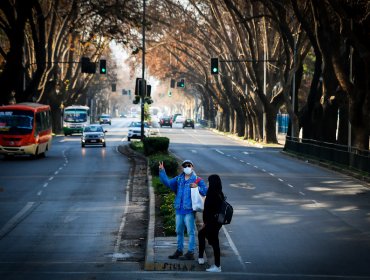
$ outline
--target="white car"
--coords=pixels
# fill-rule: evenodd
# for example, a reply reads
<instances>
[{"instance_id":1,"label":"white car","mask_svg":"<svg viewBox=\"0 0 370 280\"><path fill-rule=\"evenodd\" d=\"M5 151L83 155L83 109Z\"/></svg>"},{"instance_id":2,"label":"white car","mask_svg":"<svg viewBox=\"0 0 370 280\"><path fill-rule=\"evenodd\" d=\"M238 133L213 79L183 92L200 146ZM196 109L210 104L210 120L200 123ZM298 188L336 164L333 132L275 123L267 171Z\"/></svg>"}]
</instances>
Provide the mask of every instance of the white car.
<instances>
[{"instance_id":1,"label":"white car","mask_svg":"<svg viewBox=\"0 0 370 280\"><path fill-rule=\"evenodd\" d=\"M131 139L141 139L141 122L131 122L131 125L130 123L129 128L127 138L128 141L131 141ZM149 126L145 121L144 124L144 137L149 137L150 135L150 130Z\"/></svg>"},{"instance_id":2,"label":"white car","mask_svg":"<svg viewBox=\"0 0 370 280\"><path fill-rule=\"evenodd\" d=\"M182 129L183 125L184 121L185 121L185 117L181 115L178 115L175 120L173 124L174 127L181 127Z\"/></svg>"},{"instance_id":3,"label":"white car","mask_svg":"<svg viewBox=\"0 0 370 280\"><path fill-rule=\"evenodd\" d=\"M150 127L150 135L159 135L159 130L160 126L158 122L154 121L154 123L152 120Z\"/></svg>"}]
</instances>

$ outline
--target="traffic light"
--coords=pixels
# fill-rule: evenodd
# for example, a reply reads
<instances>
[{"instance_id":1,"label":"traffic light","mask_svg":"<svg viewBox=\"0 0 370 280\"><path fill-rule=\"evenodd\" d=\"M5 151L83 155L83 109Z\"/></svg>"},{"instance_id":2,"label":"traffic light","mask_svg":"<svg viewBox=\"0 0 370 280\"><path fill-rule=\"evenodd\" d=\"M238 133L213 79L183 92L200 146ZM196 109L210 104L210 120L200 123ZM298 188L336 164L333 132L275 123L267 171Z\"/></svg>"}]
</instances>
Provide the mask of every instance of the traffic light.
<instances>
[{"instance_id":1,"label":"traffic light","mask_svg":"<svg viewBox=\"0 0 370 280\"><path fill-rule=\"evenodd\" d=\"M96 71L96 67L95 63L91 62L89 57L81 57L81 72L84 73L94 74Z\"/></svg>"},{"instance_id":2,"label":"traffic light","mask_svg":"<svg viewBox=\"0 0 370 280\"><path fill-rule=\"evenodd\" d=\"M136 78L135 90L135 94L136 96L140 96L141 98L142 94L142 79L140 78ZM146 80L144 80L144 88L145 92L147 88L146 84ZM144 96L146 95L145 93Z\"/></svg>"},{"instance_id":3,"label":"traffic light","mask_svg":"<svg viewBox=\"0 0 370 280\"><path fill-rule=\"evenodd\" d=\"M211 74L215 75L219 73L219 59L217 58L211 58Z\"/></svg>"},{"instance_id":4,"label":"traffic light","mask_svg":"<svg viewBox=\"0 0 370 280\"><path fill-rule=\"evenodd\" d=\"M146 96L150 98L151 98L151 85L147 85Z\"/></svg>"},{"instance_id":5,"label":"traffic light","mask_svg":"<svg viewBox=\"0 0 370 280\"><path fill-rule=\"evenodd\" d=\"M151 103L152 105L153 101L151 98L151 85L147 85L146 90L146 95L144 99L144 102L150 105Z\"/></svg>"},{"instance_id":6,"label":"traffic light","mask_svg":"<svg viewBox=\"0 0 370 280\"><path fill-rule=\"evenodd\" d=\"M135 96L135 99L133 100L133 104L139 104L140 100L140 96Z\"/></svg>"},{"instance_id":7,"label":"traffic light","mask_svg":"<svg viewBox=\"0 0 370 280\"><path fill-rule=\"evenodd\" d=\"M106 66L106 60L100 60L100 74L106 74L107 71Z\"/></svg>"},{"instance_id":8,"label":"traffic light","mask_svg":"<svg viewBox=\"0 0 370 280\"><path fill-rule=\"evenodd\" d=\"M185 81L186 80L182 79L178 82L177 86L181 88L184 88L185 86Z\"/></svg>"}]
</instances>

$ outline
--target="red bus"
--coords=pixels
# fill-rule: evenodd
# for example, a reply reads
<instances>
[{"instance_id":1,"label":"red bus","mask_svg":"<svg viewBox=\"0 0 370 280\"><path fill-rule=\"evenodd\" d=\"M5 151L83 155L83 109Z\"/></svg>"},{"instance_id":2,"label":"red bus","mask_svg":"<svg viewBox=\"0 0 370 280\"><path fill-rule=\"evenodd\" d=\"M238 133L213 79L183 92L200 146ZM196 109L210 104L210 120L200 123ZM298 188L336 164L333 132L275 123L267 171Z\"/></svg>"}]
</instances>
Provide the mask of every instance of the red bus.
<instances>
[{"instance_id":1,"label":"red bus","mask_svg":"<svg viewBox=\"0 0 370 280\"><path fill-rule=\"evenodd\" d=\"M46 152L50 149L52 141L52 126L50 106L36 103L17 103L19 104L12 105L0 106L0 154L1 154L7 157L15 155L25 155L40 156L44 157Z\"/></svg>"}]
</instances>

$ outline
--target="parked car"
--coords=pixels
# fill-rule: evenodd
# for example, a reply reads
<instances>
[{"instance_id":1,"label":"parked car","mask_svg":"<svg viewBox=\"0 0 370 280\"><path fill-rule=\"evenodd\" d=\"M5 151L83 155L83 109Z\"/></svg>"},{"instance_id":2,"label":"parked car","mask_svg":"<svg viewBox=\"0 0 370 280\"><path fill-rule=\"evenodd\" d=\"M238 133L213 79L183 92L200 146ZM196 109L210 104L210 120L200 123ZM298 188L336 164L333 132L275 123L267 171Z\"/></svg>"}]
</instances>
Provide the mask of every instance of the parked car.
<instances>
[{"instance_id":1,"label":"parked car","mask_svg":"<svg viewBox=\"0 0 370 280\"><path fill-rule=\"evenodd\" d=\"M128 141L131 141L131 139L141 139L141 122L131 122L131 125L130 123L129 128L127 137ZM144 137L149 137L150 135L150 129L148 123L144 122Z\"/></svg>"},{"instance_id":2,"label":"parked car","mask_svg":"<svg viewBox=\"0 0 370 280\"><path fill-rule=\"evenodd\" d=\"M106 148L105 134L107 131L103 129L102 125L95 124L91 125L90 125L84 126L82 133L81 140L81 146L85 148L85 145L101 145Z\"/></svg>"},{"instance_id":3,"label":"parked car","mask_svg":"<svg viewBox=\"0 0 370 280\"><path fill-rule=\"evenodd\" d=\"M111 116L107 114L102 114L99 118L99 124L107 124L111 125Z\"/></svg>"},{"instance_id":4,"label":"parked car","mask_svg":"<svg viewBox=\"0 0 370 280\"><path fill-rule=\"evenodd\" d=\"M192 127L194 130L194 120L189 118L187 119L185 119L183 123L183 128L188 127Z\"/></svg>"},{"instance_id":5,"label":"parked car","mask_svg":"<svg viewBox=\"0 0 370 280\"><path fill-rule=\"evenodd\" d=\"M160 127L166 126L170 126L172 129L172 118L167 116L166 117L162 117L160 120Z\"/></svg>"}]
</instances>

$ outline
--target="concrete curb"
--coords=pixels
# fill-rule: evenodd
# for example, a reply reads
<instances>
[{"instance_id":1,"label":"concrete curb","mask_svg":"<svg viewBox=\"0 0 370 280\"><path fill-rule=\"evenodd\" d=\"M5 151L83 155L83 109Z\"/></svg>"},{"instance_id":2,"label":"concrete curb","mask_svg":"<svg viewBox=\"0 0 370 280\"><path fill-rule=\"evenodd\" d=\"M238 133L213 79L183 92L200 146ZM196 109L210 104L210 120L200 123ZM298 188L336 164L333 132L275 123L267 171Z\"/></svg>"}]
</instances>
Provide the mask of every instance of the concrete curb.
<instances>
[{"instance_id":1,"label":"concrete curb","mask_svg":"<svg viewBox=\"0 0 370 280\"><path fill-rule=\"evenodd\" d=\"M146 252L144 268L146 270L156 270L155 267L154 247L155 229L155 198L154 191L152 185L152 177L150 173L150 167L149 169L148 159L147 162L147 177L149 196L149 217L148 222L147 241Z\"/></svg>"}]
</instances>

